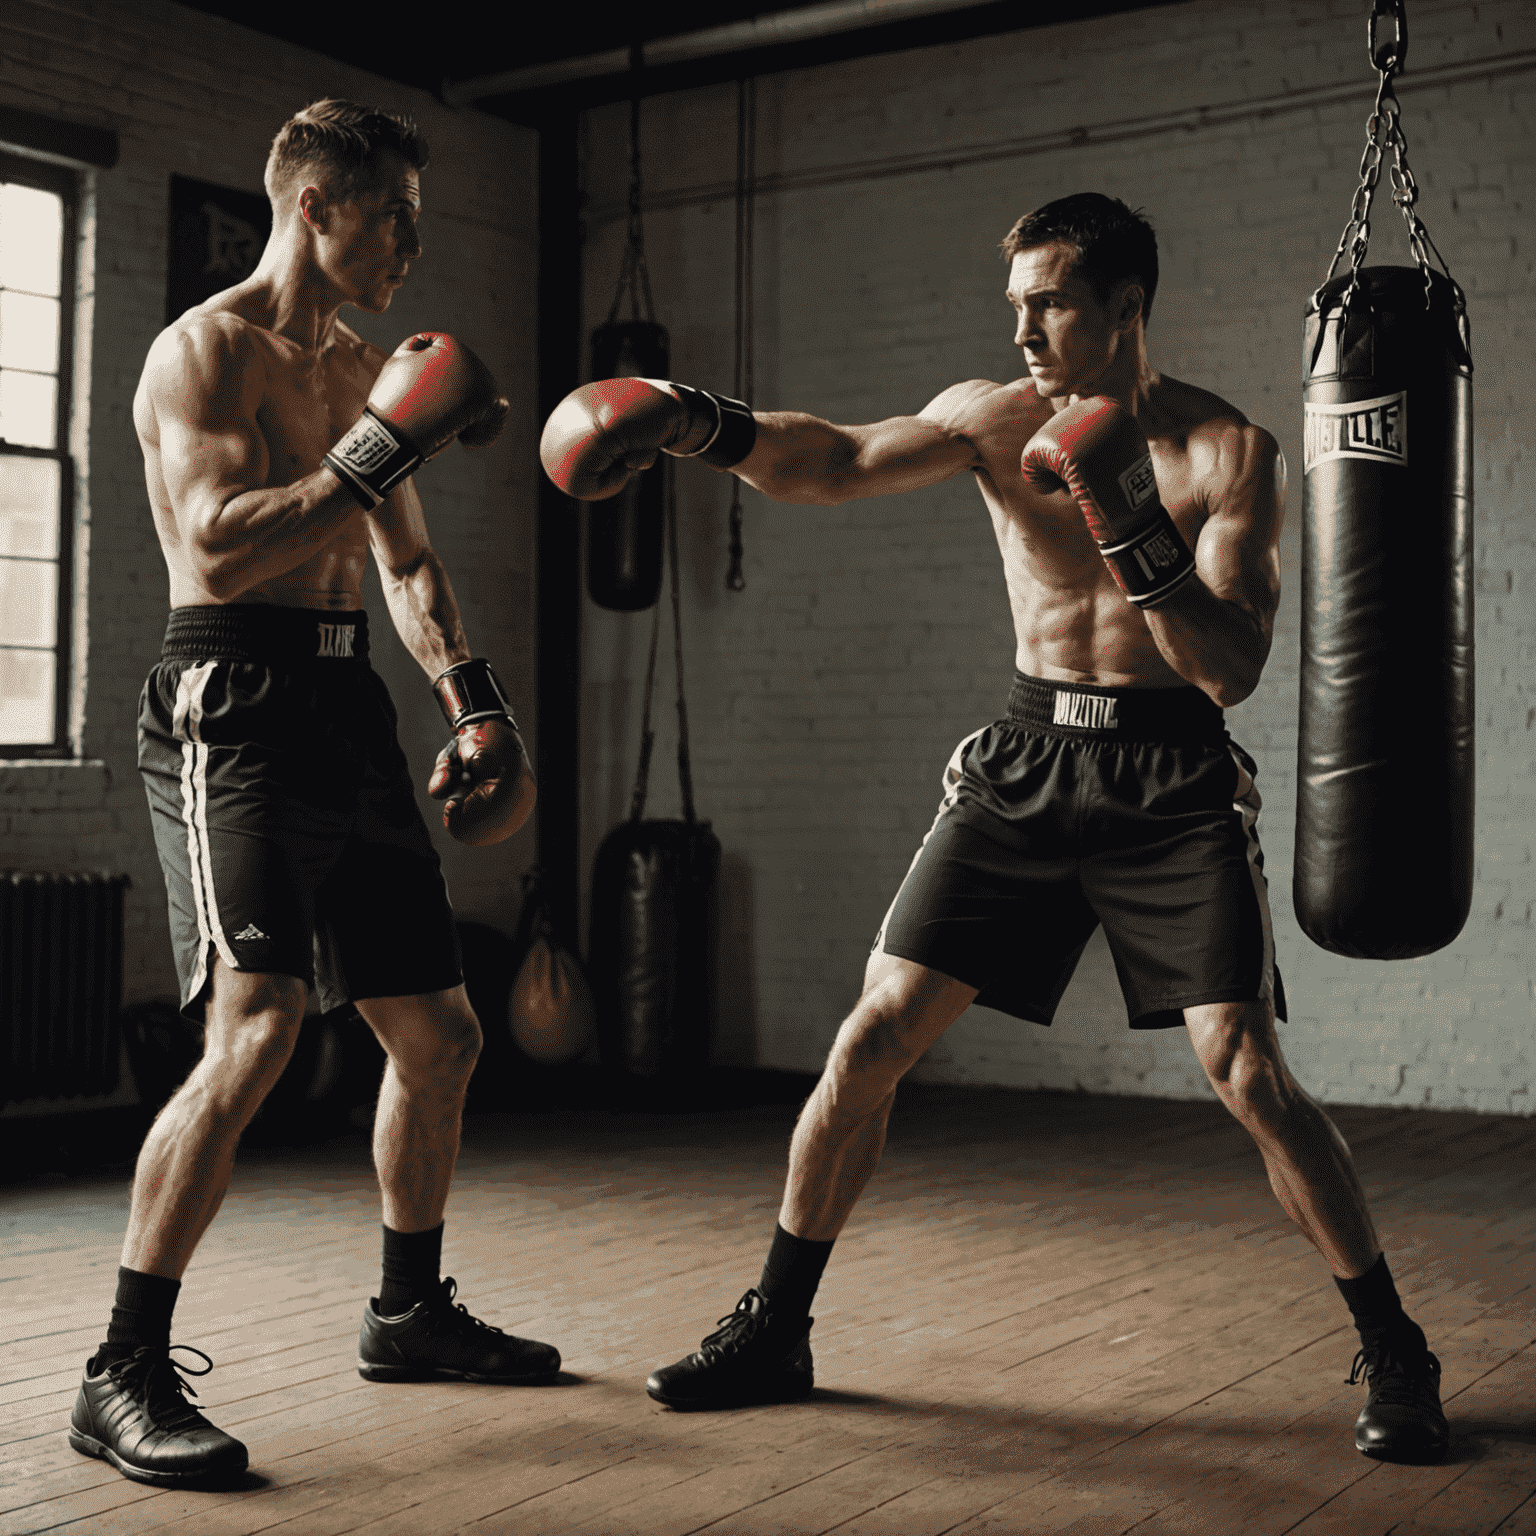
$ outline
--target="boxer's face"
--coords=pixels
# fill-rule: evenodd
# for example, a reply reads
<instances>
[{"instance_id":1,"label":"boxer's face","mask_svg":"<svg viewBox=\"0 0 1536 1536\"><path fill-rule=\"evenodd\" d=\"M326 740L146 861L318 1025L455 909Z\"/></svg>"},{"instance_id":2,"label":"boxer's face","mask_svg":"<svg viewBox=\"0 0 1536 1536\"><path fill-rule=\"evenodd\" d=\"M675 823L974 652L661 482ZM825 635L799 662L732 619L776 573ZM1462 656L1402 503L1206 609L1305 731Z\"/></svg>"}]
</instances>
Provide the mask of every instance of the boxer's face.
<instances>
[{"instance_id":1,"label":"boxer's face","mask_svg":"<svg viewBox=\"0 0 1536 1536\"><path fill-rule=\"evenodd\" d=\"M322 264L328 276L357 307L371 313L383 313L407 275L410 262L423 254L416 230L421 203L418 173L398 152L381 150L375 157L373 176L349 199L328 203Z\"/></svg>"},{"instance_id":2,"label":"boxer's face","mask_svg":"<svg viewBox=\"0 0 1536 1536\"><path fill-rule=\"evenodd\" d=\"M1117 354L1123 339L1124 284L1112 289L1108 303L1100 300L1089 282L1076 272L1076 250L1067 242L1055 242L1018 253L1013 260L1007 294L1018 315L1014 342L1022 349L1027 367L1041 397L1052 398L1089 394Z\"/></svg>"}]
</instances>

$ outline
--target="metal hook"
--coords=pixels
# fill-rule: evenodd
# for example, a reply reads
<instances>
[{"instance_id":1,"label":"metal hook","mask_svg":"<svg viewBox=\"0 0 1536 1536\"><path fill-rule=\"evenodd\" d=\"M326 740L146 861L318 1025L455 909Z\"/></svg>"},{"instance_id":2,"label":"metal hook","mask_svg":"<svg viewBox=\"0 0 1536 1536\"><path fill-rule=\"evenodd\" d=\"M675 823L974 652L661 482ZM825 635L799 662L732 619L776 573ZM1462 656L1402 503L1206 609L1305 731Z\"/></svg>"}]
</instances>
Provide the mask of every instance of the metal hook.
<instances>
[{"instance_id":1,"label":"metal hook","mask_svg":"<svg viewBox=\"0 0 1536 1536\"><path fill-rule=\"evenodd\" d=\"M1374 0L1368 23L1368 47L1372 65L1386 77L1400 72L1405 65L1408 39L1404 0ZM1383 17L1390 17L1394 25L1394 35L1390 41L1378 40L1377 23Z\"/></svg>"}]
</instances>

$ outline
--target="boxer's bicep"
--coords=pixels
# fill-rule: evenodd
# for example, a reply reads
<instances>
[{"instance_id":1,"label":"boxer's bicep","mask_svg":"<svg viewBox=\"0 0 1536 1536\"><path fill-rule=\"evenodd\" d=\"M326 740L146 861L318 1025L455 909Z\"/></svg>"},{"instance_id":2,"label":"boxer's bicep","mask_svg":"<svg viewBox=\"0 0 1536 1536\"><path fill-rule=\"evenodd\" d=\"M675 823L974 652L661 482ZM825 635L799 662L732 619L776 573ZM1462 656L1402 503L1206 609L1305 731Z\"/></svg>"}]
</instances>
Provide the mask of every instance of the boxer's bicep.
<instances>
[{"instance_id":1,"label":"boxer's bicep","mask_svg":"<svg viewBox=\"0 0 1536 1536\"><path fill-rule=\"evenodd\" d=\"M1210 512L1196 542L1196 566L1203 583L1217 596L1249 612L1266 636L1270 633L1280 594L1279 544L1284 514L1285 465L1275 440L1261 428L1248 425L1223 430L1206 500Z\"/></svg>"},{"instance_id":2,"label":"boxer's bicep","mask_svg":"<svg viewBox=\"0 0 1536 1536\"><path fill-rule=\"evenodd\" d=\"M974 468L979 463L975 443L959 422L925 412L916 416L898 417L850 430L858 451L850 466L850 477L859 488L857 494L867 496L889 494L925 488Z\"/></svg>"},{"instance_id":3,"label":"boxer's bicep","mask_svg":"<svg viewBox=\"0 0 1536 1536\"><path fill-rule=\"evenodd\" d=\"M160 473L179 525L194 538L209 534L226 504L245 492L265 486L270 470L270 454L256 416L263 396L264 371L252 348L240 346L224 327L193 324L167 333L156 342L146 367L145 388L152 411L158 441Z\"/></svg>"}]
</instances>

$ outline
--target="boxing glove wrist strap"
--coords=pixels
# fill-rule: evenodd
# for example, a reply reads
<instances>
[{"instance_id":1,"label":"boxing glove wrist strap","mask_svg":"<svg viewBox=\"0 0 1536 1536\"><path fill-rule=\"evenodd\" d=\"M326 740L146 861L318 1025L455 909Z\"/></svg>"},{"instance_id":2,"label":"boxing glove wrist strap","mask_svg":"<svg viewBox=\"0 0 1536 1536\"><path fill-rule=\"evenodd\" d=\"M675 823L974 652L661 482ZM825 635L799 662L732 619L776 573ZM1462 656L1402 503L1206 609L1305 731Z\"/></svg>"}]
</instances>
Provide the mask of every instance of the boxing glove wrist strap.
<instances>
[{"instance_id":1,"label":"boxing glove wrist strap","mask_svg":"<svg viewBox=\"0 0 1536 1536\"><path fill-rule=\"evenodd\" d=\"M423 456L408 435L366 406L359 419L325 456L323 461L351 490L365 509L370 510L379 505L390 490L423 462Z\"/></svg>"},{"instance_id":2,"label":"boxing glove wrist strap","mask_svg":"<svg viewBox=\"0 0 1536 1536\"><path fill-rule=\"evenodd\" d=\"M518 730L506 693L488 662L481 657L449 667L433 682L433 688L445 716L455 733L464 726L488 719L499 719Z\"/></svg>"},{"instance_id":3,"label":"boxing glove wrist strap","mask_svg":"<svg viewBox=\"0 0 1536 1536\"><path fill-rule=\"evenodd\" d=\"M1098 545L1100 552L1129 601L1139 608L1152 608L1165 601L1196 572L1195 558L1166 509L1159 505L1153 518L1128 538L1118 543Z\"/></svg>"},{"instance_id":4,"label":"boxing glove wrist strap","mask_svg":"<svg viewBox=\"0 0 1536 1536\"><path fill-rule=\"evenodd\" d=\"M758 429L752 410L744 402L668 380L668 387L676 393L692 417L697 414L713 415L716 428L701 448L682 453L666 449L681 457L697 457L717 468L728 469L741 462L752 451Z\"/></svg>"}]
</instances>

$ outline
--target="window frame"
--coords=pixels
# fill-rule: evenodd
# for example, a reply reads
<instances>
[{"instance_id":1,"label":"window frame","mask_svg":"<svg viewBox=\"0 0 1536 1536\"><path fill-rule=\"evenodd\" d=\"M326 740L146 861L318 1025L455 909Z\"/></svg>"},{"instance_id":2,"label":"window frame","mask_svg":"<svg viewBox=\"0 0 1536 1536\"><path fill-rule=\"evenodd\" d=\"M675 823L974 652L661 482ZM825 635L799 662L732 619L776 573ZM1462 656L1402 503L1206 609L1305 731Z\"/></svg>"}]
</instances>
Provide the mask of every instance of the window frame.
<instances>
[{"instance_id":1,"label":"window frame","mask_svg":"<svg viewBox=\"0 0 1536 1536\"><path fill-rule=\"evenodd\" d=\"M53 741L43 744L0 743L0 760L72 758L76 753L70 734L75 616L76 470L71 443L74 409L75 342L78 302L77 272L81 177L73 168L0 151L0 181L25 185L59 195L62 202L60 292L60 323L54 447L47 449L0 440L0 459L11 457L43 458L57 461L60 471L55 642L53 648L55 672Z\"/></svg>"}]
</instances>

